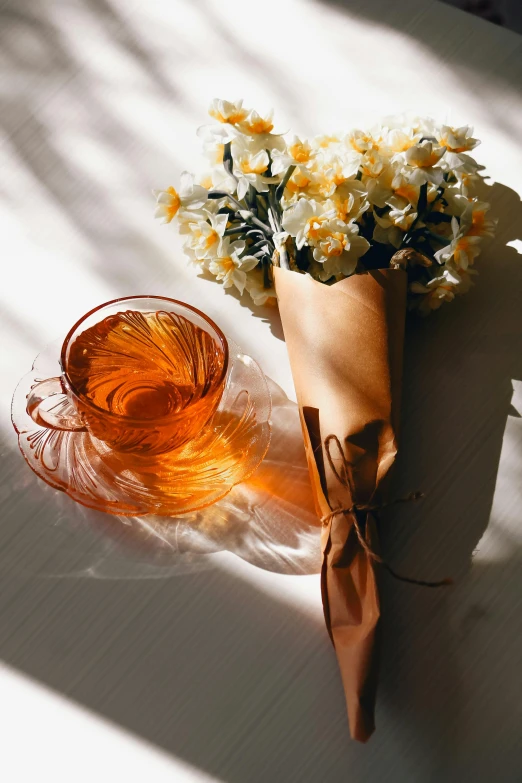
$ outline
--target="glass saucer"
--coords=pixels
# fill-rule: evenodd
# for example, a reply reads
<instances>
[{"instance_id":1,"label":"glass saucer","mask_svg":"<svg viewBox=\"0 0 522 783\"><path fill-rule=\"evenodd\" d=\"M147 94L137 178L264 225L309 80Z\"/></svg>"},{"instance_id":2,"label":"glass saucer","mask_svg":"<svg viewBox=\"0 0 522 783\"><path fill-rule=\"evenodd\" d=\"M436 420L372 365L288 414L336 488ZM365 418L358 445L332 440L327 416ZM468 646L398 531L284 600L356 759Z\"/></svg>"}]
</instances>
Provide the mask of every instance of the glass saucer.
<instances>
[{"instance_id":1,"label":"glass saucer","mask_svg":"<svg viewBox=\"0 0 522 783\"><path fill-rule=\"evenodd\" d=\"M49 485L65 492L76 501L88 507L119 515L153 514L171 516L198 510L215 502L224 496L237 484L250 476L265 456L271 437L271 399L266 380L258 364L229 339L230 361L225 389L218 409L212 421L197 438L174 451L153 457L147 457L118 453L86 432L56 431L37 425L26 412L26 397L33 386L42 379L61 374L59 364L60 344L56 342L47 347L35 360L31 371L21 379L14 393L12 404L12 423L17 432L20 450L31 469ZM65 396L58 398L55 411L63 412L70 403Z\"/></svg>"}]
</instances>

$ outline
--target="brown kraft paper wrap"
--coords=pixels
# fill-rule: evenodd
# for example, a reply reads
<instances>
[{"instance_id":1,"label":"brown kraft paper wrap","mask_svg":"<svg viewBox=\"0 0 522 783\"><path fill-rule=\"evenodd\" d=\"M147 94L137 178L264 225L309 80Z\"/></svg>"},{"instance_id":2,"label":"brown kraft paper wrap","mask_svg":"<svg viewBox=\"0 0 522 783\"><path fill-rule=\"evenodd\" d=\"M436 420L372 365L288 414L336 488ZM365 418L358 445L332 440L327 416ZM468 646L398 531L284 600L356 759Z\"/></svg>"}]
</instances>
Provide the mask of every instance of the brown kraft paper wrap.
<instances>
[{"instance_id":1,"label":"brown kraft paper wrap","mask_svg":"<svg viewBox=\"0 0 522 783\"><path fill-rule=\"evenodd\" d=\"M387 480L397 452L407 281L406 273L396 269L380 269L351 276L330 286L320 283L305 275L275 267L274 275L280 313L299 405L309 469L318 513L321 518L328 517L332 510L367 504L378 505L385 500ZM332 516L323 523L321 584L325 621L336 651L344 688L352 738L365 742L373 732L378 660L378 630L380 611L375 564L361 545L354 529L354 512ZM374 515L367 511L357 511L359 526L371 550L378 551L377 531ZM337 435L344 455L331 440L324 444L329 435ZM327 446L336 472L332 470L326 451Z\"/></svg>"}]
</instances>

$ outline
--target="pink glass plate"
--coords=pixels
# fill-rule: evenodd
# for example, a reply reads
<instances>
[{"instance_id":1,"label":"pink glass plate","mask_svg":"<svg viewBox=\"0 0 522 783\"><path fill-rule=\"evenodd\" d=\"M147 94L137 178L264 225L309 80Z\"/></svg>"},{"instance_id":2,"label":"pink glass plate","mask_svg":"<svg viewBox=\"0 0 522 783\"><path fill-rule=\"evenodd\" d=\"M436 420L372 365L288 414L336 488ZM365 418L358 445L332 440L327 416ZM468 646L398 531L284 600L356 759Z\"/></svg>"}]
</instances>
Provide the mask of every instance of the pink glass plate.
<instances>
[{"instance_id":1,"label":"pink glass plate","mask_svg":"<svg viewBox=\"0 0 522 783\"><path fill-rule=\"evenodd\" d=\"M154 457L146 457L117 453L88 433L57 431L38 426L26 412L26 397L33 386L42 379L60 374L58 342L51 344L36 358L31 371L21 379L14 393L12 404L12 421L18 436L20 450L31 469L43 480L85 506L120 515L180 515L208 506L224 496L237 484L250 476L265 456L270 442L271 428L271 400L266 380L258 364L229 339L230 354L229 367L225 389L218 409L212 421L197 438L172 452ZM64 412L69 403L65 395L57 404L55 411Z\"/></svg>"}]
</instances>

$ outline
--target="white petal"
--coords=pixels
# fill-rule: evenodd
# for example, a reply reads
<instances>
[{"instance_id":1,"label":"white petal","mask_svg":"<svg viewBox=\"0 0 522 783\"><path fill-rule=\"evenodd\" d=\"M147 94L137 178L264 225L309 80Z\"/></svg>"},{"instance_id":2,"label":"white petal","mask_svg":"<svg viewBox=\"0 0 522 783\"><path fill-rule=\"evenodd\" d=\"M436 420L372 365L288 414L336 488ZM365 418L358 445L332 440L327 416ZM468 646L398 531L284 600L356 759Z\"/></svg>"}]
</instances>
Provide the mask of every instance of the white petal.
<instances>
[{"instance_id":1,"label":"white petal","mask_svg":"<svg viewBox=\"0 0 522 783\"><path fill-rule=\"evenodd\" d=\"M222 237L226 228L228 220L228 214L219 214L212 217L212 224L215 231Z\"/></svg>"},{"instance_id":2,"label":"white petal","mask_svg":"<svg viewBox=\"0 0 522 783\"><path fill-rule=\"evenodd\" d=\"M244 290L247 278L246 274L243 270L235 269L230 276L233 283L240 292L242 294Z\"/></svg>"},{"instance_id":3,"label":"white petal","mask_svg":"<svg viewBox=\"0 0 522 783\"><path fill-rule=\"evenodd\" d=\"M248 272L255 268L258 265L259 261L258 259L252 256L247 255L239 259L239 263L240 267L244 272Z\"/></svg>"},{"instance_id":4,"label":"white petal","mask_svg":"<svg viewBox=\"0 0 522 783\"><path fill-rule=\"evenodd\" d=\"M189 206L193 209L197 209L202 207L206 202L208 198L208 194L207 190L203 187L199 185L194 185L192 191L189 195L182 198L184 205Z\"/></svg>"},{"instance_id":5,"label":"white petal","mask_svg":"<svg viewBox=\"0 0 522 783\"><path fill-rule=\"evenodd\" d=\"M249 183L246 178L242 177L239 181L237 185L237 198L241 201L245 196L247 192L249 187Z\"/></svg>"},{"instance_id":6,"label":"white petal","mask_svg":"<svg viewBox=\"0 0 522 783\"><path fill-rule=\"evenodd\" d=\"M191 194L193 186L194 180L194 175L187 171L183 171L181 175L180 180L179 194L181 198L185 198Z\"/></svg>"},{"instance_id":7,"label":"white petal","mask_svg":"<svg viewBox=\"0 0 522 783\"><path fill-rule=\"evenodd\" d=\"M164 191L159 191L158 194L157 199L157 203L160 204L170 205L173 203L173 199L174 199L173 195Z\"/></svg>"}]
</instances>

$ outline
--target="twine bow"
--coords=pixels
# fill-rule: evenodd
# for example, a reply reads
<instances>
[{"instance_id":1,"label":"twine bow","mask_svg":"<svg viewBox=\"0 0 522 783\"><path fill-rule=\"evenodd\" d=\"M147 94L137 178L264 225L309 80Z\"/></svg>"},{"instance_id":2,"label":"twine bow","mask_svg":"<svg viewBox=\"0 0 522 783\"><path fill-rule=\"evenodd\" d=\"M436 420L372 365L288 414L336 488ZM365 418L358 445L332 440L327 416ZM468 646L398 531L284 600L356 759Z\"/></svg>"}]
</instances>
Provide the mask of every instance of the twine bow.
<instances>
[{"instance_id":1,"label":"twine bow","mask_svg":"<svg viewBox=\"0 0 522 783\"><path fill-rule=\"evenodd\" d=\"M374 551L368 543L363 532L359 515L373 512L376 517L378 512L384 508L401 503L417 501L424 497L423 492L413 492L403 497L377 504L359 504L355 503L348 507L336 508L321 518L323 525L328 525L331 520L339 515L350 515L353 519L353 526L360 544L362 548L370 559L384 567L394 578L404 582L427 587L441 587L453 584L453 580L448 578L437 581L428 581L407 577L396 572L387 561ZM326 454L331 470L340 483L350 489L353 498L353 488L350 476L350 464L346 458L339 438L335 435L329 435L324 442ZM330 445L332 441L336 444L342 459L341 474L337 469L331 454Z\"/></svg>"}]
</instances>

